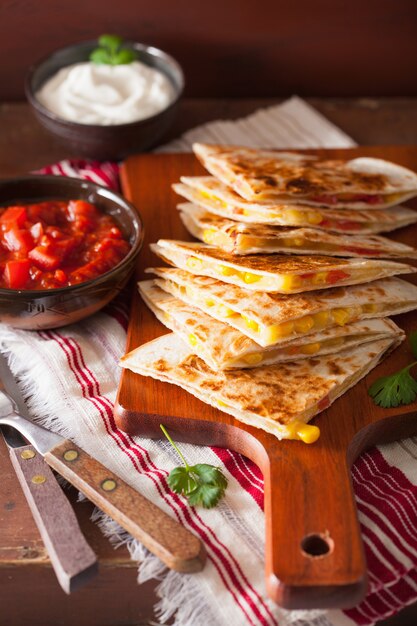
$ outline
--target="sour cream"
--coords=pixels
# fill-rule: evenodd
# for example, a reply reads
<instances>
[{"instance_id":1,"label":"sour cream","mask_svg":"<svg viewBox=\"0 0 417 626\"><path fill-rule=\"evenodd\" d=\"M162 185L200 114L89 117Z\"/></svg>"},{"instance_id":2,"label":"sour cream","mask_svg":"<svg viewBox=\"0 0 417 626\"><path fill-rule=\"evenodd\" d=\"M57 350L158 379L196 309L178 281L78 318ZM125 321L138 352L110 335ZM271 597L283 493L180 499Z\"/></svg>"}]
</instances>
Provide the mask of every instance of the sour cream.
<instances>
[{"instance_id":1,"label":"sour cream","mask_svg":"<svg viewBox=\"0 0 417 626\"><path fill-rule=\"evenodd\" d=\"M89 62L78 63L61 69L43 85L36 95L41 104L60 118L83 124L112 125L122 124L140 120L154 115L167 107L174 98L174 89L168 78L160 72L138 61L123 65L100 65Z\"/></svg>"}]
</instances>

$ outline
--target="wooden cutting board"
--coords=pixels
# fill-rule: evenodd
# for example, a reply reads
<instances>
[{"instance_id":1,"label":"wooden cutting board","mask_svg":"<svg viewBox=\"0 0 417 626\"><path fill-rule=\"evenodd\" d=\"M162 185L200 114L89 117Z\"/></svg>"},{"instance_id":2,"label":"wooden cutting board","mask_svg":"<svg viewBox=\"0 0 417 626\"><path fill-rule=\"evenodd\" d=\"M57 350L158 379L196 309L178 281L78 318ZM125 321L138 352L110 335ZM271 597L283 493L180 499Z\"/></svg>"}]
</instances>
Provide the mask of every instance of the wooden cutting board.
<instances>
[{"instance_id":1,"label":"wooden cutting board","mask_svg":"<svg viewBox=\"0 0 417 626\"><path fill-rule=\"evenodd\" d=\"M322 430L319 440L310 446L298 441L278 441L274 436L239 422L225 413L201 402L180 388L123 370L114 413L118 426L128 433L157 438L161 437L159 424L163 422L175 440L231 448L251 458L263 471L265 482L266 554L266 581L268 593L273 600L288 609L350 607L362 600L367 588L366 566L350 474L350 466L360 453L376 443L386 442L417 434L417 404L388 410L377 407L366 393L369 385L380 376L392 373L410 362L413 358L408 344L404 343L378 367L313 421ZM162 264L149 250L148 244L160 238L190 239L179 218L175 206L180 200L170 187L182 175L200 175L205 172L193 155L186 154L134 155L123 164L122 182L125 195L136 205L143 217L146 232L144 246L138 260L137 279L149 278L143 269ZM128 351L167 332L141 301L135 289L127 343ZM367 147L348 150L322 150L309 152L327 156L349 158L366 155L385 158L417 170L417 147ZM391 237L395 240L417 245L417 226L400 230ZM408 333L417 327L416 311L396 317L395 321ZM409 280L416 283L414 274Z\"/></svg>"}]
</instances>

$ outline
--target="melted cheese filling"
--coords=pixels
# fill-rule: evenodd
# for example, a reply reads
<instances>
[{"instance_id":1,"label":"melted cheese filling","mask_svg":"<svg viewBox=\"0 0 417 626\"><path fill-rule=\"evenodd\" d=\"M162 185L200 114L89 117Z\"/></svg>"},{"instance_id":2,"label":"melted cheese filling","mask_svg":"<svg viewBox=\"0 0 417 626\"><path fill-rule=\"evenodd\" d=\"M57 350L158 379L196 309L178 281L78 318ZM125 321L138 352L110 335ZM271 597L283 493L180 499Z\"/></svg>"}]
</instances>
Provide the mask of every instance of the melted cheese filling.
<instances>
[{"instance_id":1,"label":"melted cheese filling","mask_svg":"<svg viewBox=\"0 0 417 626\"><path fill-rule=\"evenodd\" d=\"M256 283L256 290L283 293L294 293L339 285L352 284L352 277L356 283L371 281L381 277L381 270L369 268L352 270L346 265L346 270L334 269L316 272L310 272L303 274L286 274L270 276L254 272L240 270L229 265L217 264L190 255L185 262L187 268L194 272L220 279L228 278L227 282L245 287ZM180 261L179 266L183 266Z\"/></svg>"},{"instance_id":2,"label":"melted cheese filling","mask_svg":"<svg viewBox=\"0 0 417 626\"><path fill-rule=\"evenodd\" d=\"M342 307L335 307L325 311L321 311L277 324L269 326L262 325L257 321L212 298L205 298L203 307L214 317L221 320L227 320L233 317L234 325L262 345L269 346L283 341L287 341L335 326L343 326L349 323L356 321L364 316L371 315L384 311L384 304L370 303L356 306ZM174 293L187 297L191 303L201 307L201 291L191 286L179 286L171 281L167 281ZM315 347L306 347L306 354L313 354L323 347L323 343L315 350L316 344L311 344ZM340 342L340 338L326 340L328 346L334 341ZM294 350L290 345L288 349Z\"/></svg>"}]
</instances>

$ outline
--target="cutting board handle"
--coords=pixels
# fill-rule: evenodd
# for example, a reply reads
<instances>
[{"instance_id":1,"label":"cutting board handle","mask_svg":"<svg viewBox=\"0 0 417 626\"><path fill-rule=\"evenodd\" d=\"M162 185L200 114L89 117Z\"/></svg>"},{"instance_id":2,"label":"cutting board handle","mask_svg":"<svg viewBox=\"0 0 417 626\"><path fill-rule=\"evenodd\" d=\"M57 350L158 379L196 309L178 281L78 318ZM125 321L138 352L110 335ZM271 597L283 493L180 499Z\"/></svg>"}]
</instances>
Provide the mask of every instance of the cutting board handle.
<instances>
[{"instance_id":1,"label":"cutting board handle","mask_svg":"<svg viewBox=\"0 0 417 626\"><path fill-rule=\"evenodd\" d=\"M279 445L269 452L264 470L265 484L266 542L266 578L269 595L282 606L289 609L330 607L347 608L359 603L367 590L366 568L350 472L345 447L331 448L320 440L313 445L306 445L301 442L292 442L291 448L280 449Z\"/></svg>"}]
</instances>

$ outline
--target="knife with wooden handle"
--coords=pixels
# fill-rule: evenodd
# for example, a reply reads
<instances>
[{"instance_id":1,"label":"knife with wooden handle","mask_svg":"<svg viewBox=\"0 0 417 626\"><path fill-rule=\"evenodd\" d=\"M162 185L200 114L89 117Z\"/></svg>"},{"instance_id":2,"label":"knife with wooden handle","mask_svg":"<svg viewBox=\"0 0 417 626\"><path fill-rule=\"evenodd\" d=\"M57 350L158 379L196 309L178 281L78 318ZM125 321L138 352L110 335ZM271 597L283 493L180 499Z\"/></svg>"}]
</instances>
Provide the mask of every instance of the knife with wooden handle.
<instances>
[{"instance_id":1,"label":"knife with wooden handle","mask_svg":"<svg viewBox=\"0 0 417 626\"><path fill-rule=\"evenodd\" d=\"M50 468L32 446L28 446L26 442L18 432L8 426L3 426L2 432L9 451L13 466L49 556L59 583L66 593L70 593L88 582L99 570L96 556L83 535L72 507ZM3 387L10 396L19 411L30 419L24 400L10 370L5 357L0 352L0 391Z\"/></svg>"},{"instance_id":2,"label":"knife with wooden handle","mask_svg":"<svg viewBox=\"0 0 417 626\"><path fill-rule=\"evenodd\" d=\"M152 502L139 493L100 463L70 441L38 425L18 414L9 396L0 390L0 425L10 426L18 430L35 448L47 463L78 489L90 500L117 522L163 561L166 566L177 571L187 573L201 571L205 562L205 549L199 539ZM38 486L44 485L43 474L34 477Z\"/></svg>"}]
</instances>

